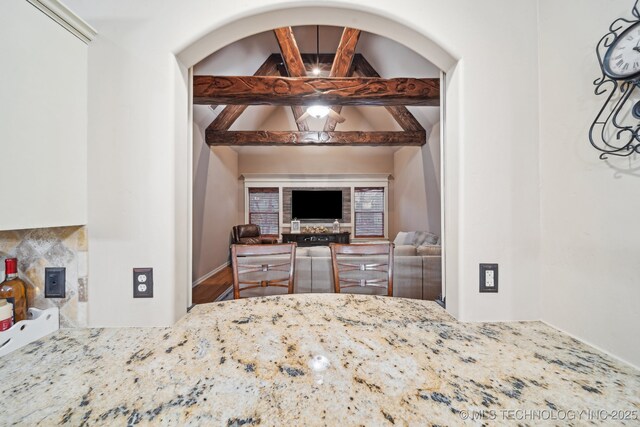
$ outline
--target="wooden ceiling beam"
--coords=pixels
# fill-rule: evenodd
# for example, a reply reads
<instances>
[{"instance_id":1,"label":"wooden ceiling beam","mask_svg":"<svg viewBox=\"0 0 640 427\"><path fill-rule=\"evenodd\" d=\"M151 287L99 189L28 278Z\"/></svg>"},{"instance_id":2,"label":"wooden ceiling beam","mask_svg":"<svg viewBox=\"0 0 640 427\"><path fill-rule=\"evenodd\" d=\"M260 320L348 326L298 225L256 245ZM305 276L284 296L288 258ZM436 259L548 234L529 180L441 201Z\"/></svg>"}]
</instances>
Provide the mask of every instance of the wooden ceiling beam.
<instances>
[{"instance_id":1,"label":"wooden ceiling beam","mask_svg":"<svg viewBox=\"0 0 640 427\"><path fill-rule=\"evenodd\" d=\"M387 110L401 127L403 130L410 131L424 131L423 127L409 110L404 106L385 106ZM380 77L380 76L370 63L361 55L357 55L354 59L354 66L355 74L364 77Z\"/></svg>"},{"instance_id":2,"label":"wooden ceiling beam","mask_svg":"<svg viewBox=\"0 0 640 427\"><path fill-rule=\"evenodd\" d=\"M440 79L428 78L395 78L389 79L365 77L336 78L302 77L294 78L264 76L194 76L194 104L257 105L312 105L316 104L331 105L378 105L383 106L404 105L437 106L440 100Z\"/></svg>"},{"instance_id":3,"label":"wooden ceiling beam","mask_svg":"<svg viewBox=\"0 0 640 427\"><path fill-rule=\"evenodd\" d=\"M351 66L355 53L355 49L361 33L360 30L347 27L345 27L342 34L334 59L330 73L330 77L345 77L349 76ZM324 132L330 132L334 131L337 124L337 120L329 116L326 121L324 127ZM338 114L341 112L342 106L332 106L331 108Z\"/></svg>"},{"instance_id":4,"label":"wooden ceiling beam","mask_svg":"<svg viewBox=\"0 0 640 427\"><path fill-rule=\"evenodd\" d=\"M230 146L246 146L250 145L265 146L274 146L278 145L287 146L321 145L336 146L346 145L359 146L420 146L426 144L426 131L396 131L392 132L382 131L366 132L358 131L318 132L314 131L302 132L278 131L222 131L206 130L206 142L211 146L225 145Z\"/></svg>"},{"instance_id":5,"label":"wooden ceiling beam","mask_svg":"<svg viewBox=\"0 0 640 427\"><path fill-rule=\"evenodd\" d=\"M306 69L304 64L291 27L274 28L274 33L278 42L282 56L283 62L290 77L306 77ZM305 109L297 105L290 106L299 131L309 131L307 120L298 122L299 118L305 113Z\"/></svg>"},{"instance_id":6,"label":"wooden ceiling beam","mask_svg":"<svg viewBox=\"0 0 640 427\"><path fill-rule=\"evenodd\" d=\"M216 130L228 130L231 126L245 110L249 105L227 105L210 124L207 129ZM278 67L280 59L280 55L271 54L253 75L274 76L279 75Z\"/></svg>"}]
</instances>

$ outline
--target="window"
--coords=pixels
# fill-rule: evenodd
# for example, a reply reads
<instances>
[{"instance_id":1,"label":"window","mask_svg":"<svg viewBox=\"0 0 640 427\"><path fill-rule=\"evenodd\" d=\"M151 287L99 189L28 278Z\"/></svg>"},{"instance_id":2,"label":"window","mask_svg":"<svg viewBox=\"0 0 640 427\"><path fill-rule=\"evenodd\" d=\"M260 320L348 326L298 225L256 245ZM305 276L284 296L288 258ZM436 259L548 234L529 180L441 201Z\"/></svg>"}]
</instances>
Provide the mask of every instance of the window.
<instances>
[{"instance_id":1,"label":"window","mask_svg":"<svg viewBox=\"0 0 640 427\"><path fill-rule=\"evenodd\" d=\"M279 232L279 188L249 188L249 223L259 225L262 235L273 236L278 236Z\"/></svg>"},{"instance_id":2,"label":"window","mask_svg":"<svg viewBox=\"0 0 640 427\"><path fill-rule=\"evenodd\" d=\"M355 218L355 237L384 237L384 187L364 188L356 188L354 190L355 202L354 206Z\"/></svg>"}]
</instances>

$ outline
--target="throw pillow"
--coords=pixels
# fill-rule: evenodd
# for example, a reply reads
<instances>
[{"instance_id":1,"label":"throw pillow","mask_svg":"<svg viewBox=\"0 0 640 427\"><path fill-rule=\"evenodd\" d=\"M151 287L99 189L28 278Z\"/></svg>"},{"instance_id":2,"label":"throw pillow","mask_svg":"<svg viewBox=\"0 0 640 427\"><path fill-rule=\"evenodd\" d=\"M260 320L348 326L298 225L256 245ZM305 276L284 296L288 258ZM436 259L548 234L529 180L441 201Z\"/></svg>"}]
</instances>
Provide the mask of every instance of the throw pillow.
<instances>
[{"instance_id":1,"label":"throw pillow","mask_svg":"<svg viewBox=\"0 0 640 427\"><path fill-rule=\"evenodd\" d=\"M412 242L415 246L439 244L439 237L432 233L424 231L416 231Z\"/></svg>"},{"instance_id":2,"label":"throw pillow","mask_svg":"<svg viewBox=\"0 0 640 427\"><path fill-rule=\"evenodd\" d=\"M404 245L408 234L407 232L401 232L403 231L399 232L398 233L393 243L397 246Z\"/></svg>"},{"instance_id":3,"label":"throw pillow","mask_svg":"<svg viewBox=\"0 0 640 427\"><path fill-rule=\"evenodd\" d=\"M415 232L402 232L402 231L397 234L396 238L393 243L397 246L404 245L409 245L413 244L413 243Z\"/></svg>"}]
</instances>

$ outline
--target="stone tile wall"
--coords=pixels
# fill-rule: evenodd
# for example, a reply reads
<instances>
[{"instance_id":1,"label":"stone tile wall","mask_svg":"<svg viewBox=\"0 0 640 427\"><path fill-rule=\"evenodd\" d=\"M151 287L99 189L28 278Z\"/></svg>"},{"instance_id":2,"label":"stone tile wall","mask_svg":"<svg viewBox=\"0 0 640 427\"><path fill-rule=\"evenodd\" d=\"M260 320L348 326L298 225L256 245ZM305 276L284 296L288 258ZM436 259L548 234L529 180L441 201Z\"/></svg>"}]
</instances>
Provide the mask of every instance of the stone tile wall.
<instances>
[{"instance_id":1,"label":"stone tile wall","mask_svg":"<svg viewBox=\"0 0 640 427\"><path fill-rule=\"evenodd\" d=\"M0 279L4 280L4 259L8 257L18 257L19 278L35 287L36 295L33 306L43 309L55 306L59 307L61 327L82 327L87 326L87 312L88 260L86 226L76 226L10 231L0 231ZM66 267L66 298L44 298L44 275L45 267Z\"/></svg>"}]
</instances>

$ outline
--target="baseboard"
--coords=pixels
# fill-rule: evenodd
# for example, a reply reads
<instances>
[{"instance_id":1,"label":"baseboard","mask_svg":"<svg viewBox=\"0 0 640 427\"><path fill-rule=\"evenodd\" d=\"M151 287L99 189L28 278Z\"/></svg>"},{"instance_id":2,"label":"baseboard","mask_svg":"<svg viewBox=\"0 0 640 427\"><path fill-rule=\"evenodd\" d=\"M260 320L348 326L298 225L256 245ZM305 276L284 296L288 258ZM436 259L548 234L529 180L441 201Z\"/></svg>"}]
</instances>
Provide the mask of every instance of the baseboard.
<instances>
[{"instance_id":1,"label":"baseboard","mask_svg":"<svg viewBox=\"0 0 640 427\"><path fill-rule=\"evenodd\" d=\"M200 284L209 278L221 271L225 268L229 266L230 264L231 263L227 262L222 265L207 273L193 282L191 287L194 287Z\"/></svg>"},{"instance_id":2,"label":"baseboard","mask_svg":"<svg viewBox=\"0 0 640 427\"><path fill-rule=\"evenodd\" d=\"M616 360L617 361L630 366L635 369L640 370L640 366L637 366L629 361L624 359L597 345L583 338L565 330L544 320L539 320L544 324L565 334L603 353Z\"/></svg>"},{"instance_id":3,"label":"baseboard","mask_svg":"<svg viewBox=\"0 0 640 427\"><path fill-rule=\"evenodd\" d=\"M221 301L225 299L232 291L233 293L233 286L230 286L228 289L219 296L216 298L215 302Z\"/></svg>"}]
</instances>

